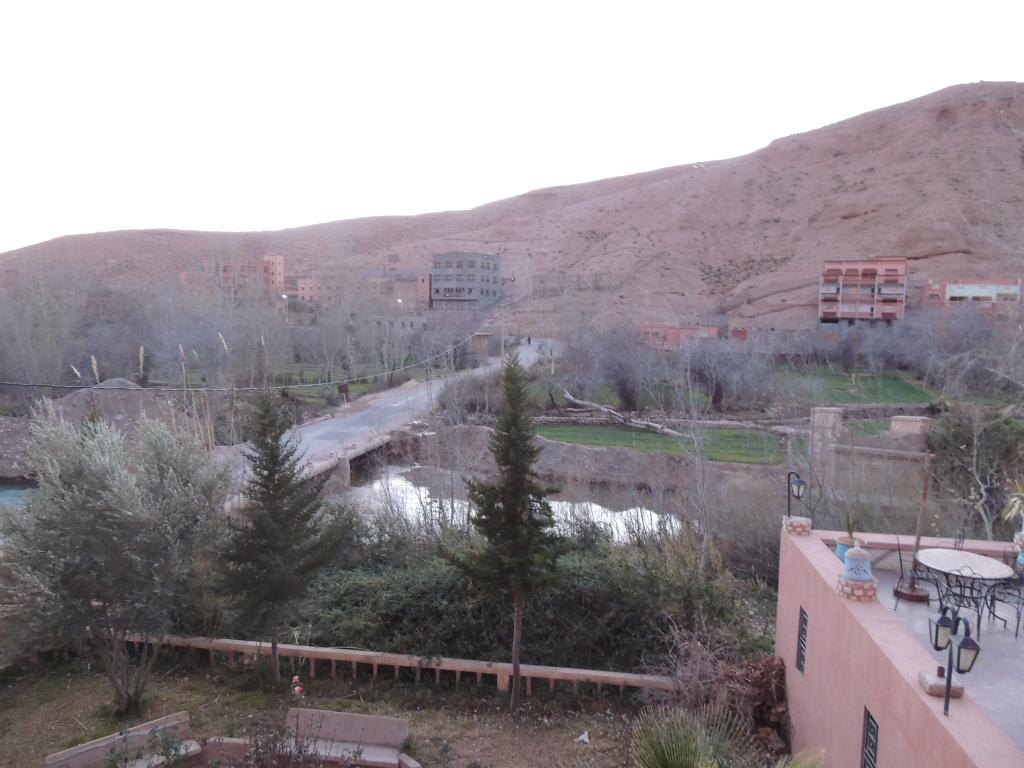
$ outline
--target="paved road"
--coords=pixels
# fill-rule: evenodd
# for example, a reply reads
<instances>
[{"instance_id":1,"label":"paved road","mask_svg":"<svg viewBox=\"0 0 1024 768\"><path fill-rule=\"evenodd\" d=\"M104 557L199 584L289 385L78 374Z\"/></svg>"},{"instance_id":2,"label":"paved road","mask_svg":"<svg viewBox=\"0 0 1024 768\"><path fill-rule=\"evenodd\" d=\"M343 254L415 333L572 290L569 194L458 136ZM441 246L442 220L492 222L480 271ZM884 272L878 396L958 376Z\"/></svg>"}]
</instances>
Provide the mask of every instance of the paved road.
<instances>
[{"instance_id":1,"label":"paved road","mask_svg":"<svg viewBox=\"0 0 1024 768\"><path fill-rule=\"evenodd\" d=\"M409 382L397 388L363 397L348 405L339 407L330 417L300 425L293 432L307 459L315 462L335 455L348 457L357 456L378 445L390 431L427 416L433 410L436 398L447 383L457 378L482 375L500 368L500 358L491 358L486 364L478 368L441 379ZM528 367L538 360L538 341L531 345L522 345L518 349L521 363Z\"/></svg>"}]
</instances>

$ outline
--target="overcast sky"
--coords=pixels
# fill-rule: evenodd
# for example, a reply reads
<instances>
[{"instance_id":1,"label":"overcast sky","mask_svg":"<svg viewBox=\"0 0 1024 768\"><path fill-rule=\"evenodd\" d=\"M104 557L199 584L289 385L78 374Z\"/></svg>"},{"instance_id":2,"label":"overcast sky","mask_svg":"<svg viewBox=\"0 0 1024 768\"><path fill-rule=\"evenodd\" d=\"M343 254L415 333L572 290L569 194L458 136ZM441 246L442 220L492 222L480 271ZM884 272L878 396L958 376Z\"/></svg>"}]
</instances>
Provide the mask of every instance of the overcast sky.
<instances>
[{"instance_id":1,"label":"overcast sky","mask_svg":"<svg viewBox=\"0 0 1024 768\"><path fill-rule=\"evenodd\" d=\"M148 227L230 230L274 229L345 218L465 208L538 188L744 154L786 136L956 84L981 80L1024 80L1024 2L751 2L526 2L363 1L338 2L131 2L16 0L0 5L0 252L69 233Z\"/></svg>"}]
</instances>

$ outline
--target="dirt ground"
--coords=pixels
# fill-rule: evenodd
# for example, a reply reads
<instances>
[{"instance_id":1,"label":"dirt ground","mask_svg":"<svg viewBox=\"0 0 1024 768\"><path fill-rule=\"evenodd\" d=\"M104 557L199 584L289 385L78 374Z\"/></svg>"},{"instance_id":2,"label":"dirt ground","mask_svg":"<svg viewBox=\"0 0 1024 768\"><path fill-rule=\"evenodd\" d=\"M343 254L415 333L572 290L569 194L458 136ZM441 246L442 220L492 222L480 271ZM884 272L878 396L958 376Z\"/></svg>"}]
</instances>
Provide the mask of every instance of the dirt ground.
<instances>
[{"instance_id":1,"label":"dirt ground","mask_svg":"<svg viewBox=\"0 0 1024 768\"><path fill-rule=\"evenodd\" d=\"M520 715L510 717L492 689L477 690L471 685L457 691L448 688L381 681L315 680L307 682L303 706L409 718L412 754L427 768L523 768L541 766L573 768L614 768L627 765L630 723L635 712L629 708L585 699L564 702L529 700ZM0 768L23 768L40 765L47 754L180 710L189 711L194 735L198 737L243 735L254 719L280 717L293 702L290 696L257 689L252 676L223 669L165 669L151 681L143 714L120 722L111 715L107 683L101 674L84 663L68 663L27 669L0 678ZM579 744L575 739L587 731L590 744Z\"/></svg>"}]
</instances>

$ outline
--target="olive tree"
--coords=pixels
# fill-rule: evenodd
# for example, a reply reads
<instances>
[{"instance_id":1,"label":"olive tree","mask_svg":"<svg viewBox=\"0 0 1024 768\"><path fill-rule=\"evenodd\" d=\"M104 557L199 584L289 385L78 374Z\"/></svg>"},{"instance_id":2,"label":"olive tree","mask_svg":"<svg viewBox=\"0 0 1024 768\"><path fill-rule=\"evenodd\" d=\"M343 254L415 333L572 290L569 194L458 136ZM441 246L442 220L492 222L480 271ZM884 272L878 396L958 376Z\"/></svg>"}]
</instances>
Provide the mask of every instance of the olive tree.
<instances>
[{"instance_id":1,"label":"olive tree","mask_svg":"<svg viewBox=\"0 0 1024 768\"><path fill-rule=\"evenodd\" d=\"M14 610L12 641L20 648L82 644L96 652L112 690L114 707L120 715L138 708L158 650L158 639L170 629L175 602L192 588L192 564L215 538L227 487L227 476L192 439L156 421L143 420L132 444L113 424L89 420L78 427L64 420L46 400L33 415L29 463L39 489L26 508L6 510L1 524L6 577L0 585L0 599ZM137 658L129 653L127 643L132 637L145 642Z\"/></svg>"}]
</instances>

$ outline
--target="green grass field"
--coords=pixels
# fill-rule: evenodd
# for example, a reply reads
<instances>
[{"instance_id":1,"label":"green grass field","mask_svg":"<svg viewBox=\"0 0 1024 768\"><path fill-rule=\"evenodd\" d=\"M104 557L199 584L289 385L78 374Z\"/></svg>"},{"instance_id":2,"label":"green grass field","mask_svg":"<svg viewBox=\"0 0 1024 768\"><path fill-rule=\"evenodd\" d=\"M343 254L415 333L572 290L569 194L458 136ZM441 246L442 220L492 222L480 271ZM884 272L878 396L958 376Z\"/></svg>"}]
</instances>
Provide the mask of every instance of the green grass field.
<instances>
[{"instance_id":1,"label":"green grass field","mask_svg":"<svg viewBox=\"0 0 1024 768\"><path fill-rule=\"evenodd\" d=\"M689 454L693 452L692 444L688 441L665 435L639 431L617 426L542 424L535 429L539 435L553 441L593 446L616 446L644 452L665 452L677 454ZM714 461L721 461L760 464L777 464L783 460L783 445L779 438L768 433L751 430L716 428L705 430L705 444L708 458Z\"/></svg>"},{"instance_id":2,"label":"green grass field","mask_svg":"<svg viewBox=\"0 0 1024 768\"><path fill-rule=\"evenodd\" d=\"M876 419L853 419L844 421L844 424L853 434L865 436L876 436L890 429L891 421L889 418L880 418Z\"/></svg>"},{"instance_id":3,"label":"green grass field","mask_svg":"<svg viewBox=\"0 0 1024 768\"><path fill-rule=\"evenodd\" d=\"M935 399L936 394L923 385L900 375L876 376L866 371L856 371L849 374L822 367L809 367L798 370L781 369L776 372L776 400L823 405L835 405L869 403L890 404L927 404Z\"/></svg>"}]
</instances>

